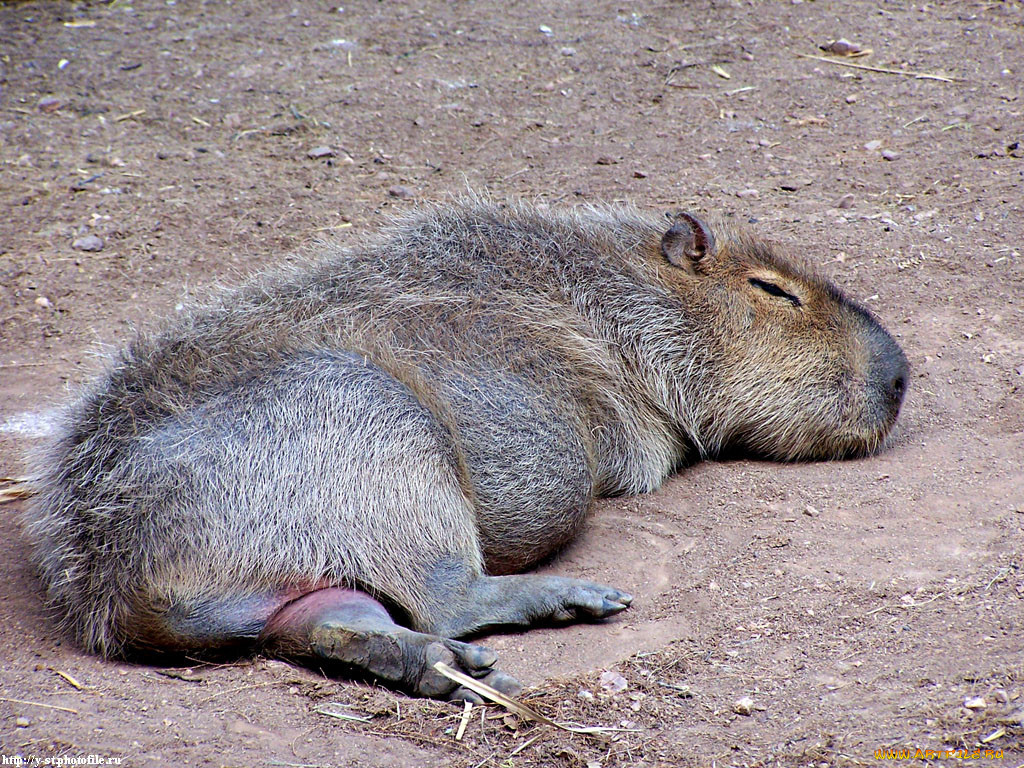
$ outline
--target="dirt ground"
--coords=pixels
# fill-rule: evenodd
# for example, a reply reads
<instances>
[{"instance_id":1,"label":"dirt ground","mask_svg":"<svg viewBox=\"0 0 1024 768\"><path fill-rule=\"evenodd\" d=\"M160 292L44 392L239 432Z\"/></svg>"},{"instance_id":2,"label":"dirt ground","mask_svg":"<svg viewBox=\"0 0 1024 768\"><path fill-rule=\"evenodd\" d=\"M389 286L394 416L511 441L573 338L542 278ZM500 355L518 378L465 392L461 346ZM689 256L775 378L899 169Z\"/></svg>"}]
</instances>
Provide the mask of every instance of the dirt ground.
<instances>
[{"instance_id":1,"label":"dirt ground","mask_svg":"<svg viewBox=\"0 0 1024 768\"><path fill-rule=\"evenodd\" d=\"M633 608L606 624L490 637L505 669L535 686L527 700L553 718L622 729L598 736L570 734L474 707L458 740L462 711L260 659L172 670L103 661L85 655L51 626L17 521L20 501L0 506L0 650L0 756L117 758L132 766L860 766L881 763L877 749L923 750L913 764L961 764L948 750L968 750L970 765L1024 765L1024 153L1024 9L1019 2L585 2L229 2L109 2L0 3L0 475L20 475L24 450L46 430L46 413L95 369L95 353L215 282L230 282L325 236L355 243L395 212L469 188L568 205L599 200L724 213L805 255L881 318L905 347L914 370L906 407L892 448L861 461L788 465L743 461L698 464L650 496L602 501L584 536L545 570L613 583L637 596ZM841 36L872 52L864 57L831 57L818 47Z\"/></svg>"}]
</instances>

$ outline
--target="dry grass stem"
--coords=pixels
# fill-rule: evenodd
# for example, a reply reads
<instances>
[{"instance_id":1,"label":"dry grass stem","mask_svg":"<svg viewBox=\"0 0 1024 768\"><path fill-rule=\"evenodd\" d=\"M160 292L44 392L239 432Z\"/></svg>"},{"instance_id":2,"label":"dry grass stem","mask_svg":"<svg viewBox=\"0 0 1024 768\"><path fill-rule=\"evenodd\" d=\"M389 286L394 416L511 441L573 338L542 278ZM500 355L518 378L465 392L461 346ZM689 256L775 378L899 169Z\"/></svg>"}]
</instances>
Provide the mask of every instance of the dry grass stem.
<instances>
[{"instance_id":1,"label":"dry grass stem","mask_svg":"<svg viewBox=\"0 0 1024 768\"><path fill-rule=\"evenodd\" d=\"M472 711L473 705L471 701L465 701L464 708L455 738L457 741L461 741L464 735Z\"/></svg>"},{"instance_id":2,"label":"dry grass stem","mask_svg":"<svg viewBox=\"0 0 1024 768\"><path fill-rule=\"evenodd\" d=\"M336 707L344 707L345 705L335 702L329 702L315 708L314 711L320 714L333 718L341 720L367 723L372 721L372 717L357 715L346 712L338 711Z\"/></svg>"},{"instance_id":3,"label":"dry grass stem","mask_svg":"<svg viewBox=\"0 0 1024 768\"><path fill-rule=\"evenodd\" d=\"M73 714L79 714L78 710L70 708L38 702L31 701L13 698L0 697L0 701L1 701L39 707L61 711Z\"/></svg>"},{"instance_id":4,"label":"dry grass stem","mask_svg":"<svg viewBox=\"0 0 1024 768\"><path fill-rule=\"evenodd\" d=\"M66 681L73 687L78 690L84 690L84 686L78 681L70 675L64 672L51 667L50 669L57 675Z\"/></svg>"},{"instance_id":5,"label":"dry grass stem","mask_svg":"<svg viewBox=\"0 0 1024 768\"><path fill-rule=\"evenodd\" d=\"M490 686L453 669L442 662L436 662L433 668L450 679L460 684L484 698L502 706L508 710L525 718L568 732L593 735L614 732L639 732L639 730L597 726L581 726L558 723L520 702L509 697Z\"/></svg>"},{"instance_id":6,"label":"dry grass stem","mask_svg":"<svg viewBox=\"0 0 1024 768\"><path fill-rule=\"evenodd\" d=\"M34 491L30 485L27 478L0 478L0 482L4 483L8 483L7 487L0 488L0 504L27 498L34 495Z\"/></svg>"},{"instance_id":7,"label":"dry grass stem","mask_svg":"<svg viewBox=\"0 0 1024 768\"><path fill-rule=\"evenodd\" d=\"M826 62L831 64L869 71L881 73L898 75L920 79L926 79L935 80L948 83L956 83L956 79L934 74L865 65L847 61L838 60L834 58L810 54L798 53L796 55L802 58L807 58Z\"/></svg>"}]
</instances>

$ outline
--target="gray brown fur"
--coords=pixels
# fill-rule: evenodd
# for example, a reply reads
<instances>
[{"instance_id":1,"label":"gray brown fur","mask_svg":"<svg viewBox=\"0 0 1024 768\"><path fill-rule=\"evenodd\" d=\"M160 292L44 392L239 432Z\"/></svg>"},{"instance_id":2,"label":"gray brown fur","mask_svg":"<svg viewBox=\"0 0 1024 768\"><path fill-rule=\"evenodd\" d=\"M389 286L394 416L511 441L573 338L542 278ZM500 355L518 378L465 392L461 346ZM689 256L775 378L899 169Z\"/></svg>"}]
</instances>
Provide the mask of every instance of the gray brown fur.
<instances>
[{"instance_id":1,"label":"gray brown fur","mask_svg":"<svg viewBox=\"0 0 1024 768\"><path fill-rule=\"evenodd\" d=\"M272 271L187 312L158 332L140 335L66 413L62 430L36 461L37 495L26 514L36 556L53 605L85 648L108 656L148 648L190 649L256 641L270 614L293 594L335 585L359 589L382 600L417 631L449 638L487 626L561 616L556 597L534 597L530 607L501 608L527 584L483 577L522 571L559 548L578 531L595 496L651 491L683 464L733 448L781 460L856 456L879 448L896 419L907 368L901 351L872 318L800 262L743 233L679 218L709 243L677 250L665 219L622 206L553 211L472 200L422 211L396 223L364 247L344 251L330 246L301 266ZM777 286L791 297L773 295L752 279Z\"/></svg>"}]
</instances>

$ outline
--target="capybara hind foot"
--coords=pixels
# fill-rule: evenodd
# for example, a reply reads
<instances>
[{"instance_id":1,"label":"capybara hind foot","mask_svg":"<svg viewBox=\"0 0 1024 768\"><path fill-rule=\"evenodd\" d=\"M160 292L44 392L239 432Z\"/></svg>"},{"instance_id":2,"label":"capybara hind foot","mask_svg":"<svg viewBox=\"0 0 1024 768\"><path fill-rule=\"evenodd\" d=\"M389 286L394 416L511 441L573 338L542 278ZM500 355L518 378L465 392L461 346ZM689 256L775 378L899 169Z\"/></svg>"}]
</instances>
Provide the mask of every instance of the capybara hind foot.
<instances>
[{"instance_id":1,"label":"capybara hind foot","mask_svg":"<svg viewBox=\"0 0 1024 768\"><path fill-rule=\"evenodd\" d=\"M446 637L459 637L494 627L530 626L600 620L614 615L626 609L633 600L631 595L617 589L583 580L562 577L527 574L475 578L467 587L461 601L449 601L449 612L425 629Z\"/></svg>"},{"instance_id":2,"label":"capybara hind foot","mask_svg":"<svg viewBox=\"0 0 1024 768\"><path fill-rule=\"evenodd\" d=\"M280 609L269 621L260 636L262 648L272 655L303 662L318 661L330 672L332 667L345 674L369 677L414 694L435 698L479 701L477 695L443 675L434 668L435 663L442 662L507 694L514 695L522 689L513 677L493 669L497 654L485 647L413 631L395 623L381 604L364 593L340 588L328 588L308 593Z\"/></svg>"}]
</instances>

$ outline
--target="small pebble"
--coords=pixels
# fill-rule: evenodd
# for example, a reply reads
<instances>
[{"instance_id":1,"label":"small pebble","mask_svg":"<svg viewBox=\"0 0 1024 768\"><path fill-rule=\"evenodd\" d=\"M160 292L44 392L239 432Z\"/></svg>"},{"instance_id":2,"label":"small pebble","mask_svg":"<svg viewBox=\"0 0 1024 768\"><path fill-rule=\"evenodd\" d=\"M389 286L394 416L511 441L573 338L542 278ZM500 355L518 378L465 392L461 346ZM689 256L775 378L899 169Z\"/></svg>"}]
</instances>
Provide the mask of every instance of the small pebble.
<instances>
[{"instance_id":1,"label":"small pebble","mask_svg":"<svg viewBox=\"0 0 1024 768\"><path fill-rule=\"evenodd\" d=\"M873 151L879 149L882 144L882 140L873 140L868 142L864 145L864 149L869 151Z\"/></svg>"},{"instance_id":2,"label":"small pebble","mask_svg":"<svg viewBox=\"0 0 1024 768\"><path fill-rule=\"evenodd\" d=\"M61 106L61 102L58 98L51 96L45 96L38 101L37 106L40 111L49 113L55 111Z\"/></svg>"},{"instance_id":3,"label":"small pebble","mask_svg":"<svg viewBox=\"0 0 1024 768\"><path fill-rule=\"evenodd\" d=\"M307 156L312 159L327 158L334 157L335 153L329 146L324 145L313 148L307 152Z\"/></svg>"},{"instance_id":4,"label":"small pebble","mask_svg":"<svg viewBox=\"0 0 1024 768\"><path fill-rule=\"evenodd\" d=\"M743 697L733 704L733 711L737 714L745 716L751 715L754 709L754 701L749 697Z\"/></svg>"},{"instance_id":5,"label":"small pebble","mask_svg":"<svg viewBox=\"0 0 1024 768\"><path fill-rule=\"evenodd\" d=\"M856 94L851 94L846 96L845 100L847 104L855 104L858 98Z\"/></svg>"},{"instance_id":6,"label":"small pebble","mask_svg":"<svg viewBox=\"0 0 1024 768\"><path fill-rule=\"evenodd\" d=\"M833 206L840 209L849 209L853 207L855 203L855 195L848 193L834 201Z\"/></svg>"},{"instance_id":7,"label":"small pebble","mask_svg":"<svg viewBox=\"0 0 1024 768\"><path fill-rule=\"evenodd\" d=\"M735 193L737 197L742 199L751 198L755 198L759 197L759 192L755 189L742 189Z\"/></svg>"},{"instance_id":8,"label":"small pebble","mask_svg":"<svg viewBox=\"0 0 1024 768\"><path fill-rule=\"evenodd\" d=\"M34 301L35 305L45 308L49 308L53 305L48 298L44 296L38 296Z\"/></svg>"},{"instance_id":9,"label":"small pebble","mask_svg":"<svg viewBox=\"0 0 1024 768\"><path fill-rule=\"evenodd\" d=\"M29 719L25 717L17 717L15 723L17 727L29 727L30 723Z\"/></svg>"},{"instance_id":10,"label":"small pebble","mask_svg":"<svg viewBox=\"0 0 1024 768\"><path fill-rule=\"evenodd\" d=\"M415 197L415 192L410 187L402 185L394 185L388 189L388 194L392 197L400 199L409 199Z\"/></svg>"},{"instance_id":11,"label":"small pebble","mask_svg":"<svg viewBox=\"0 0 1024 768\"><path fill-rule=\"evenodd\" d=\"M842 38L819 46L820 49L826 52L844 56L850 56L861 52L861 47L857 44Z\"/></svg>"},{"instance_id":12,"label":"small pebble","mask_svg":"<svg viewBox=\"0 0 1024 768\"><path fill-rule=\"evenodd\" d=\"M600 676L599 681L602 688L606 691L613 694L623 691L628 687L628 683L623 676L611 670L607 670Z\"/></svg>"},{"instance_id":13,"label":"small pebble","mask_svg":"<svg viewBox=\"0 0 1024 768\"><path fill-rule=\"evenodd\" d=\"M104 247L104 242L99 236L92 234L75 239L72 244L73 248L84 251L101 251Z\"/></svg>"},{"instance_id":14,"label":"small pebble","mask_svg":"<svg viewBox=\"0 0 1024 768\"><path fill-rule=\"evenodd\" d=\"M981 697L973 697L965 700L964 705L965 708L973 710L981 710L986 708L987 706L985 699Z\"/></svg>"},{"instance_id":15,"label":"small pebble","mask_svg":"<svg viewBox=\"0 0 1024 768\"><path fill-rule=\"evenodd\" d=\"M573 57L576 53L576 49L572 47L564 47L560 49L560 55L567 57Z\"/></svg>"},{"instance_id":16,"label":"small pebble","mask_svg":"<svg viewBox=\"0 0 1024 768\"><path fill-rule=\"evenodd\" d=\"M816 508L808 504L803 511L803 514L810 517L816 517L821 513Z\"/></svg>"},{"instance_id":17,"label":"small pebble","mask_svg":"<svg viewBox=\"0 0 1024 768\"><path fill-rule=\"evenodd\" d=\"M899 154L895 151L886 149L881 151L882 158L888 161L893 161L899 158Z\"/></svg>"},{"instance_id":18,"label":"small pebble","mask_svg":"<svg viewBox=\"0 0 1024 768\"><path fill-rule=\"evenodd\" d=\"M1006 691L1002 689L997 689L994 694L995 698L999 703L1006 704L1009 702L1009 697Z\"/></svg>"}]
</instances>

